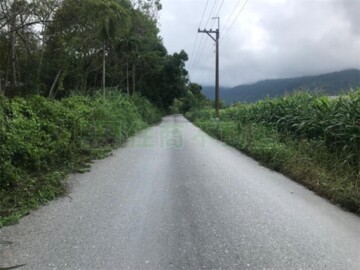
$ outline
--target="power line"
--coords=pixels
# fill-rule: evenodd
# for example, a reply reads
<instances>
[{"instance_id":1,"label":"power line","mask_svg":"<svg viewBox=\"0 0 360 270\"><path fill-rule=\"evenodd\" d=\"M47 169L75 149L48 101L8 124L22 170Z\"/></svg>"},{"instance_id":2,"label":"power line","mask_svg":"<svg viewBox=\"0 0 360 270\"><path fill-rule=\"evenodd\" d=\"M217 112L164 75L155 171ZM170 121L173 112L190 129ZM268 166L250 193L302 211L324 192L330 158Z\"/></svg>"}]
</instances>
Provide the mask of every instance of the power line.
<instances>
[{"instance_id":1,"label":"power line","mask_svg":"<svg viewBox=\"0 0 360 270\"><path fill-rule=\"evenodd\" d=\"M239 16L244 9L246 5L248 2L248 0L245 0L244 4L243 5L239 11L237 15L230 26L225 33L223 37L223 39L230 30L237 20Z\"/></svg>"},{"instance_id":2,"label":"power line","mask_svg":"<svg viewBox=\"0 0 360 270\"><path fill-rule=\"evenodd\" d=\"M198 33L196 33L196 37L195 41L190 57L191 61L190 65L190 69L191 69L193 62L192 57L194 54L198 39ZM209 3L209 0L207 0L205 5L201 20L200 19L199 27L199 29L203 21L204 17L205 14Z\"/></svg>"},{"instance_id":3,"label":"power line","mask_svg":"<svg viewBox=\"0 0 360 270\"><path fill-rule=\"evenodd\" d=\"M225 23L221 29L221 33L225 28L226 30L224 34L223 33L222 40L224 39L224 38L235 24L248 2L248 0L244 0L242 5L241 7L240 4L241 4L242 0L238 0L234 7L231 14L227 19ZM207 39L203 44L203 37L202 37L199 43L194 59L191 64L190 70L193 71L193 70L198 64L198 63L204 52L204 48L205 48L207 44ZM206 22L205 27L206 28L209 22L214 10L216 6L217 0L215 0L208 18ZM216 12L216 17L219 17L219 15L223 6L225 0L222 0L222 1ZM202 22L204 17L205 11L204 9L203 15L201 21ZM210 32L214 24L214 22L212 22ZM209 56L207 63L212 59ZM212 54L213 50L213 48L211 48L210 54ZM230 23L229 27L227 28L228 23ZM237 8L240 6L240 10ZM236 14L235 18L233 16ZM220 32L220 29L217 30ZM208 30L203 30L206 31L210 31ZM194 49L195 51L195 47L194 45ZM208 6L208 1L207 4Z\"/></svg>"},{"instance_id":4,"label":"power line","mask_svg":"<svg viewBox=\"0 0 360 270\"><path fill-rule=\"evenodd\" d=\"M211 10L209 16L205 25L205 29L206 28L209 22L212 17L213 12L217 2L217 0L215 0Z\"/></svg>"},{"instance_id":5,"label":"power line","mask_svg":"<svg viewBox=\"0 0 360 270\"><path fill-rule=\"evenodd\" d=\"M200 33L206 33L216 44L216 61L215 66L216 70L215 77L215 106L216 116L219 117L219 108L220 110L219 101L219 50L220 26L220 19L221 18L217 17L212 18L218 20L218 25L217 30L211 30L213 29L207 30L206 29L202 30L198 29L199 34ZM215 37L212 35L215 34Z\"/></svg>"},{"instance_id":6,"label":"power line","mask_svg":"<svg viewBox=\"0 0 360 270\"><path fill-rule=\"evenodd\" d=\"M238 1L235 6L231 14L227 19L221 30L222 31L225 29L228 23L232 17L236 10L242 0L238 0Z\"/></svg>"},{"instance_id":7,"label":"power line","mask_svg":"<svg viewBox=\"0 0 360 270\"><path fill-rule=\"evenodd\" d=\"M219 17L219 15L225 0L222 0L222 1L217 11L213 16L214 17ZM210 28L212 28L215 22L214 19L211 24Z\"/></svg>"},{"instance_id":8,"label":"power line","mask_svg":"<svg viewBox=\"0 0 360 270\"><path fill-rule=\"evenodd\" d=\"M209 0L207 0L204 10L202 16L199 26L199 28L200 28L204 18L204 16L206 12L208 6Z\"/></svg>"},{"instance_id":9,"label":"power line","mask_svg":"<svg viewBox=\"0 0 360 270\"><path fill-rule=\"evenodd\" d=\"M190 55L191 63L190 64L190 69L193 61L192 60L193 53L194 55L195 48L197 44L198 38L198 34L196 34L196 36L193 48Z\"/></svg>"},{"instance_id":10,"label":"power line","mask_svg":"<svg viewBox=\"0 0 360 270\"><path fill-rule=\"evenodd\" d=\"M215 17L219 17L219 15L225 1L226 0L222 0L221 4L217 12ZM214 48L211 47L210 51L209 52L209 53L211 56L214 52ZM211 59L212 58L208 58L208 61L205 63L208 63ZM212 29L212 27L214 23L214 22L213 20L211 27Z\"/></svg>"},{"instance_id":11,"label":"power line","mask_svg":"<svg viewBox=\"0 0 360 270\"><path fill-rule=\"evenodd\" d=\"M197 52L201 54L196 54L196 58L194 58L194 62L193 60L190 67L190 71L191 71L195 68L193 67L196 66L204 53L204 50L208 42L208 40L205 40L205 43L202 42L203 36L201 38L201 42L199 43L199 47ZM220 2L218 2L215 0L208 18L206 26L207 26L208 23L215 8L216 11L216 3L220 3L219 7L217 9L216 13L214 13L215 17L219 17L219 15L224 4L225 0L223 0ZM213 21L211 25L211 29L213 26L215 21ZM210 53L214 50L212 47ZM199 49L202 48L201 50Z\"/></svg>"},{"instance_id":12,"label":"power line","mask_svg":"<svg viewBox=\"0 0 360 270\"><path fill-rule=\"evenodd\" d=\"M217 12L215 17L219 17L219 15L225 1L226 0L222 0L221 4Z\"/></svg>"},{"instance_id":13,"label":"power line","mask_svg":"<svg viewBox=\"0 0 360 270\"><path fill-rule=\"evenodd\" d=\"M203 53L203 51L207 43L207 41L206 39L204 44L203 42L203 46L201 46L203 38L204 37L202 37L196 54L192 65L191 66L191 72L194 68L194 66L196 66ZM209 16L206 22L205 27L206 28L212 16L214 10L216 6L217 0L214 0L214 3L209 14Z\"/></svg>"},{"instance_id":14,"label":"power line","mask_svg":"<svg viewBox=\"0 0 360 270\"><path fill-rule=\"evenodd\" d=\"M203 36L201 36L201 37L198 48L197 47L196 53L193 59L190 67L190 71L192 71L197 59L199 53L199 49L203 43Z\"/></svg>"},{"instance_id":15,"label":"power line","mask_svg":"<svg viewBox=\"0 0 360 270\"><path fill-rule=\"evenodd\" d=\"M214 17L219 17L219 15L225 1L226 0L222 0L222 1ZM211 28L212 28L215 22L216 21L212 21L212 23L210 27ZM207 43L207 39L203 47L204 49ZM213 48L211 48L210 53L210 55L213 50ZM220 29L219 30L220 32Z\"/></svg>"},{"instance_id":16,"label":"power line","mask_svg":"<svg viewBox=\"0 0 360 270\"><path fill-rule=\"evenodd\" d=\"M241 2L241 0L239 0L235 5L231 14L227 19L221 30L222 32L226 27L226 26L232 17L235 13L238 7ZM211 55L213 55L214 51L214 50L215 49L211 48L208 54ZM220 11L222 6L224 1L223 1L219 9L218 14ZM205 63L209 63L211 59L212 58L208 58L208 61Z\"/></svg>"},{"instance_id":17,"label":"power line","mask_svg":"<svg viewBox=\"0 0 360 270\"><path fill-rule=\"evenodd\" d=\"M240 9L237 15L230 26L222 37L222 41L223 40L225 36L229 31L231 27L232 27L239 16L244 8L248 1L249 0L245 0L244 4L243 5ZM226 25L230 20L235 12L237 8L241 2L241 0L239 0L236 4L231 15L227 18L226 22L222 28L223 31L226 27ZM214 49L212 47L209 52L209 55L212 55L214 53ZM210 62L211 58L208 58L207 65Z\"/></svg>"}]
</instances>

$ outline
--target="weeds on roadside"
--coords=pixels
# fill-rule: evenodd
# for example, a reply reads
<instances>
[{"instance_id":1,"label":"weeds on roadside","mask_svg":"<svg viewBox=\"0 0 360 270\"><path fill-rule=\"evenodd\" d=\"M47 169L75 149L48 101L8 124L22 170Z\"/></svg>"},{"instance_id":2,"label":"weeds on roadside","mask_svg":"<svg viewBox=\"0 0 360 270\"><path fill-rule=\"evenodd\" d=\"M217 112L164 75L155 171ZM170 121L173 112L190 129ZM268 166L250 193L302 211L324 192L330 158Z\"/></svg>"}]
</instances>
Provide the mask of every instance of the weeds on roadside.
<instances>
[{"instance_id":1,"label":"weeds on roadside","mask_svg":"<svg viewBox=\"0 0 360 270\"><path fill-rule=\"evenodd\" d=\"M92 159L103 157L108 151L124 142L131 135L150 124L160 121L161 115L155 107L145 99L139 96L129 97L116 92L109 91L105 99L102 95L92 97L76 95L57 101L38 96L34 96L28 99L20 98L11 99L0 97L0 226L14 223L31 209L52 199L64 193L66 176L70 171L77 170Z\"/></svg>"},{"instance_id":2,"label":"weeds on roadside","mask_svg":"<svg viewBox=\"0 0 360 270\"><path fill-rule=\"evenodd\" d=\"M200 127L217 138L249 154L269 167L281 172L302 183L316 192L356 213L360 213L360 88L356 91L346 94L334 99L305 92L300 92L290 96L274 99L268 99L252 104L237 104L221 111L220 122L214 118L212 110L204 110L187 113L187 117Z\"/></svg>"}]
</instances>

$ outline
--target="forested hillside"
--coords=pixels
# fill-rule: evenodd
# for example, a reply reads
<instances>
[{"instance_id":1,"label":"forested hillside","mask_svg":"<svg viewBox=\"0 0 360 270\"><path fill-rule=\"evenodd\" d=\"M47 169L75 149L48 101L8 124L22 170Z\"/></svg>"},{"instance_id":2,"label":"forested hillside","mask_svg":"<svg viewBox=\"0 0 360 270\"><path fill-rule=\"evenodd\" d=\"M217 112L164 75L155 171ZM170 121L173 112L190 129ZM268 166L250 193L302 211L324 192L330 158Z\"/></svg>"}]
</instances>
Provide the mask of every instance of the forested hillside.
<instances>
[{"instance_id":1,"label":"forested hillside","mask_svg":"<svg viewBox=\"0 0 360 270\"><path fill-rule=\"evenodd\" d=\"M224 88L220 89L221 98L228 104L240 101L243 102L254 102L269 97L271 98L278 97L300 90L307 90L319 92L326 95L331 96L339 95L342 91L346 91L351 88L355 89L360 86L360 70L354 69L314 76L307 76L295 78L282 79L266 80L251 84L245 85L241 85L231 88ZM208 98L213 99L214 97L214 87L203 87L203 92Z\"/></svg>"},{"instance_id":2,"label":"forested hillside","mask_svg":"<svg viewBox=\"0 0 360 270\"><path fill-rule=\"evenodd\" d=\"M72 90L84 94L91 94L99 88L113 87L128 93L140 93L158 106L165 108L172 104L174 98L179 97L184 94L184 88L187 81L187 72L184 68L188 55L183 51L169 56L162 42L157 24L158 15L161 5L159 1L131 0L2 0L0 6L0 93L9 97L18 96L27 96L35 94L56 98L67 97Z\"/></svg>"}]
</instances>

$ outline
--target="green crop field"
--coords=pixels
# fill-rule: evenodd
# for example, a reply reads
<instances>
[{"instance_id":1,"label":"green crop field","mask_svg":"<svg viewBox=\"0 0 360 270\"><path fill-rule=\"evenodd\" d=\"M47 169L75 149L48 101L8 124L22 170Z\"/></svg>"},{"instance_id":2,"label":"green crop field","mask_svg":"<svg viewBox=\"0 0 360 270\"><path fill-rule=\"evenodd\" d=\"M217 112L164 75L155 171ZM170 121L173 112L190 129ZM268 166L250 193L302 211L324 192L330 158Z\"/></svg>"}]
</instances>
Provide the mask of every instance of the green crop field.
<instances>
[{"instance_id":1,"label":"green crop field","mask_svg":"<svg viewBox=\"0 0 360 270\"><path fill-rule=\"evenodd\" d=\"M187 117L200 127L212 135L249 154L268 166L281 172L304 184L309 188L333 201L354 212L360 213L360 88L359 90L334 98L319 96L305 92L300 92L290 96L274 99L269 99L250 104L238 104L222 110L220 119L215 119L212 108L188 112Z\"/></svg>"}]
</instances>

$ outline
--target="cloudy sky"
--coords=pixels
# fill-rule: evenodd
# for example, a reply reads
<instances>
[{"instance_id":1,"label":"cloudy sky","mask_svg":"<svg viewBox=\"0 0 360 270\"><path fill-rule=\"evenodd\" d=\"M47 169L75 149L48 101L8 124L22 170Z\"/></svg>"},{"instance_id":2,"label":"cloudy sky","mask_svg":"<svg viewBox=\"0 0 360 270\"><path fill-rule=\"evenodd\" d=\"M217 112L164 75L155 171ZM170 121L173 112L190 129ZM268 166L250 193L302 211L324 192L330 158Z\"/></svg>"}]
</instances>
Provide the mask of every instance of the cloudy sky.
<instances>
[{"instance_id":1,"label":"cloudy sky","mask_svg":"<svg viewBox=\"0 0 360 270\"><path fill-rule=\"evenodd\" d=\"M350 68L360 68L360 0L188 0L162 0L163 8L160 14L160 30L166 47L170 53L177 52L183 49L190 55L187 65L190 75L191 81L206 85L212 85L214 81L214 42L205 34L197 34L197 28L217 28L215 21L210 18L217 15L221 18L220 63L220 81L222 86L234 86L239 84L255 82L262 79L281 78L325 73Z\"/></svg>"}]
</instances>

